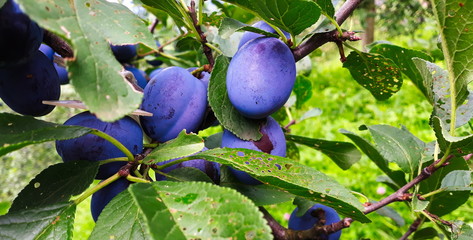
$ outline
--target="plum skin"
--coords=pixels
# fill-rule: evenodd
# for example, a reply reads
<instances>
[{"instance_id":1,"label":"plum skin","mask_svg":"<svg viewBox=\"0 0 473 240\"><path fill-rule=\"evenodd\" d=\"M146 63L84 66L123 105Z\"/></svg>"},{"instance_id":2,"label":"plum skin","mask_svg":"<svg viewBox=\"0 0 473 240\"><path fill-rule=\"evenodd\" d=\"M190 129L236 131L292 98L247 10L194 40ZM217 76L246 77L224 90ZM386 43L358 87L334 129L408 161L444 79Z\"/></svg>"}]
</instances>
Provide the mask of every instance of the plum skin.
<instances>
[{"instance_id":1,"label":"plum skin","mask_svg":"<svg viewBox=\"0 0 473 240\"><path fill-rule=\"evenodd\" d=\"M137 81L138 86L139 86L143 89L145 88L148 82L146 79L146 73L143 71L139 69L132 66L125 66L125 70L130 71L134 76Z\"/></svg>"},{"instance_id":2,"label":"plum skin","mask_svg":"<svg viewBox=\"0 0 473 240\"><path fill-rule=\"evenodd\" d=\"M284 105L290 95L296 79L296 70L294 57L290 49L281 40L274 38L262 37L251 40L240 49L237 52L230 62L227 72L226 83L229 98L232 104L243 116L254 119L261 119L266 117L275 112Z\"/></svg>"},{"instance_id":3,"label":"plum skin","mask_svg":"<svg viewBox=\"0 0 473 240\"><path fill-rule=\"evenodd\" d=\"M116 59L120 62L128 62L132 60L137 54L136 45L134 44L130 44L126 45L111 45L111 49Z\"/></svg>"},{"instance_id":4,"label":"plum skin","mask_svg":"<svg viewBox=\"0 0 473 240\"><path fill-rule=\"evenodd\" d=\"M0 68L0 98L14 111L23 115L38 116L42 116L51 112L55 106L46 105L41 102L44 100L59 100L61 90L60 88L59 77L50 59L37 49L34 55L27 63L3 69Z\"/></svg>"},{"instance_id":5,"label":"plum skin","mask_svg":"<svg viewBox=\"0 0 473 240\"><path fill-rule=\"evenodd\" d=\"M224 130L222 138L221 146L231 148L244 148L264 152L272 155L284 157L286 156L286 143L285 136L281 128L277 122L272 117L268 117L266 121L262 126L260 130L263 135L262 139L256 142L254 141L246 141L239 138L228 130ZM261 184L261 182L257 180L252 177L247 173L243 171L237 170L230 167L231 171L238 180L244 184L253 185Z\"/></svg>"},{"instance_id":6,"label":"plum skin","mask_svg":"<svg viewBox=\"0 0 473 240\"><path fill-rule=\"evenodd\" d=\"M123 191L128 188L131 183L127 180L123 178L120 178L101 189L93 194L91 200L91 205L90 207L92 216L94 221L96 222L100 214L107 204L117 195Z\"/></svg>"},{"instance_id":7,"label":"plum skin","mask_svg":"<svg viewBox=\"0 0 473 240\"><path fill-rule=\"evenodd\" d=\"M97 129L108 134L120 142L135 155L142 152L143 145L143 135L140 127L138 123L130 117L127 116L114 122L103 122L89 112L83 112L72 117L65 122L64 125L75 125ZM93 161L97 161L120 157L125 157L125 154L112 144L106 140L95 135L88 134L78 138L56 141L56 149L58 153L62 158L64 162L79 160ZM116 173L127 162L113 162L101 165L95 179L105 179Z\"/></svg>"},{"instance_id":8,"label":"plum skin","mask_svg":"<svg viewBox=\"0 0 473 240\"><path fill-rule=\"evenodd\" d=\"M176 138L179 133L184 129L188 132L196 132L198 128L203 120L207 107L206 90L204 84L184 69L179 67L170 67L162 70L150 80L144 90L144 95L141 109L145 111L153 113L153 117L141 116L140 119L144 132L152 139L159 142L164 142Z\"/></svg>"},{"instance_id":9,"label":"plum skin","mask_svg":"<svg viewBox=\"0 0 473 240\"><path fill-rule=\"evenodd\" d=\"M325 217L326 223L323 225L329 225L340 221L340 218L338 214L334 209L324 205L320 204L316 204L310 208L304 215L300 217L296 216L298 208L293 211L289 219L288 228L294 230L306 230L312 228L319 220L319 219L311 215L312 211L319 209L323 210L325 213ZM328 240L336 240L340 239L341 234L341 230L334 233L328 234Z\"/></svg>"}]
</instances>

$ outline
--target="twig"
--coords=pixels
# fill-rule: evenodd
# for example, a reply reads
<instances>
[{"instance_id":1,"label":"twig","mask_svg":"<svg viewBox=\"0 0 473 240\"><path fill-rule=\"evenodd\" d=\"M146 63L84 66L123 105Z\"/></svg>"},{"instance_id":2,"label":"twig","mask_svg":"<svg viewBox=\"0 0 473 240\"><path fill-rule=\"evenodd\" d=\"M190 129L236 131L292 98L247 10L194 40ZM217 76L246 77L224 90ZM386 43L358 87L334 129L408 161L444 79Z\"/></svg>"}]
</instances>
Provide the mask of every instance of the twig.
<instances>
[{"instance_id":1,"label":"twig","mask_svg":"<svg viewBox=\"0 0 473 240\"><path fill-rule=\"evenodd\" d=\"M353 41L360 40L359 38L355 38L354 32L344 32L343 36L340 37L337 29L329 32L323 33L315 34L306 41L293 49L293 53L296 61L298 61L312 52L316 49L328 42L335 41L336 39L341 40L345 39L346 40ZM335 15L336 22L340 25L347 19L363 0L347 0L342 6Z\"/></svg>"},{"instance_id":2,"label":"twig","mask_svg":"<svg viewBox=\"0 0 473 240\"><path fill-rule=\"evenodd\" d=\"M429 212L429 211L426 210L422 211L433 219L445 225L450 227L451 228L453 227L453 223L450 222L442 219L436 215Z\"/></svg>"},{"instance_id":3,"label":"twig","mask_svg":"<svg viewBox=\"0 0 473 240\"><path fill-rule=\"evenodd\" d=\"M407 240L410 235L416 231L417 231L418 228L422 222L422 220L421 218L417 218L411 225L408 230L399 240Z\"/></svg>"},{"instance_id":4,"label":"twig","mask_svg":"<svg viewBox=\"0 0 473 240\"><path fill-rule=\"evenodd\" d=\"M195 28L201 39L201 44L203 48L203 51L210 64L211 68L213 68L215 62L214 58L212 54L212 49L206 44L207 40L205 35L202 30L200 24L199 26L198 21L195 6L195 1L192 0L190 4L191 4L190 8L189 9L189 14L192 19Z\"/></svg>"},{"instance_id":5,"label":"twig","mask_svg":"<svg viewBox=\"0 0 473 240\"><path fill-rule=\"evenodd\" d=\"M43 41L49 46L57 53L63 57L64 58L73 58L74 54L72 49L68 43L61 38L49 31L45 29L44 30Z\"/></svg>"},{"instance_id":6,"label":"twig","mask_svg":"<svg viewBox=\"0 0 473 240\"><path fill-rule=\"evenodd\" d=\"M163 52L163 48L166 46L171 44L177 40L186 36L187 34L188 36L188 33L184 33L182 34L181 34L177 36L162 44L158 48L158 52Z\"/></svg>"},{"instance_id":7,"label":"twig","mask_svg":"<svg viewBox=\"0 0 473 240\"><path fill-rule=\"evenodd\" d=\"M149 30L151 34L154 34L156 26L158 25L159 21L160 20L156 18L152 25L150 26Z\"/></svg>"}]
</instances>

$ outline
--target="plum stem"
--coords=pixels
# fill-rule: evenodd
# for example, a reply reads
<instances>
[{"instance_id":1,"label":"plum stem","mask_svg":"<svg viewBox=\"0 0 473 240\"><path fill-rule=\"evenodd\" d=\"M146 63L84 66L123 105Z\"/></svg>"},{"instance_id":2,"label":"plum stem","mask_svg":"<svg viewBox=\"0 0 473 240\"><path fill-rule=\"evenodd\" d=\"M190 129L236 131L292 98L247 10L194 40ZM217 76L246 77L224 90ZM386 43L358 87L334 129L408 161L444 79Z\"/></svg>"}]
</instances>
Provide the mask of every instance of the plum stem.
<instances>
[{"instance_id":1,"label":"plum stem","mask_svg":"<svg viewBox=\"0 0 473 240\"><path fill-rule=\"evenodd\" d=\"M113 162L117 162L122 161L128 162L130 160L126 157L120 157L116 158L112 158L104 160L99 161L99 164L102 165Z\"/></svg>"},{"instance_id":2,"label":"plum stem","mask_svg":"<svg viewBox=\"0 0 473 240\"><path fill-rule=\"evenodd\" d=\"M126 178L128 181L142 183L148 183L151 181L142 178L136 177L129 175Z\"/></svg>"},{"instance_id":3,"label":"plum stem","mask_svg":"<svg viewBox=\"0 0 473 240\"><path fill-rule=\"evenodd\" d=\"M128 161L133 162L134 160L135 159L133 154L121 143L117 140L111 136L101 131L94 129L91 132L91 134L95 135L104 139L108 141L118 148L121 151L125 154L128 159Z\"/></svg>"},{"instance_id":4,"label":"plum stem","mask_svg":"<svg viewBox=\"0 0 473 240\"><path fill-rule=\"evenodd\" d=\"M120 173L117 173L115 174L103 181L98 184L92 188L90 188L87 190L81 195L76 199L73 202L77 205L90 196L101 189L105 187L111 183L117 180L121 177L119 174Z\"/></svg>"}]
</instances>

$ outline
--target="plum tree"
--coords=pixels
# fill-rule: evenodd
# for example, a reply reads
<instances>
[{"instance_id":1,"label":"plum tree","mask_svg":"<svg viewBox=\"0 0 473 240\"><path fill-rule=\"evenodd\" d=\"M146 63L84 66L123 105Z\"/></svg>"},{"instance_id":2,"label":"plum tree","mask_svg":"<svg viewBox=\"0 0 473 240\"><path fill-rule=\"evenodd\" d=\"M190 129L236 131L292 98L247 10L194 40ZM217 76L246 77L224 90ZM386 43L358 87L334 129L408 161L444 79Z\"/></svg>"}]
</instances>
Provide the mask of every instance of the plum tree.
<instances>
[{"instance_id":1,"label":"plum tree","mask_svg":"<svg viewBox=\"0 0 473 240\"><path fill-rule=\"evenodd\" d=\"M245 32L240 40L238 47L239 49L246 43L251 40L259 37L263 37L263 35L258 33L250 32L246 31L248 32ZM258 28L267 32L274 33L276 33L276 31L268 24L264 21L258 21L252 25L252 27ZM286 32L283 32L287 38L290 38L290 34Z\"/></svg>"},{"instance_id":2,"label":"plum tree","mask_svg":"<svg viewBox=\"0 0 473 240\"><path fill-rule=\"evenodd\" d=\"M93 194L91 200L91 206L90 206L92 217L96 222L100 214L107 204L117 195L121 192L128 188L131 182L123 178L120 178L101 189Z\"/></svg>"},{"instance_id":3,"label":"plum tree","mask_svg":"<svg viewBox=\"0 0 473 240\"><path fill-rule=\"evenodd\" d=\"M3 69L0 68L0 97L10 108L16 112L24 115L41 116L48 114L54 109L54 106L46 105L41 102L44 100L58 100L60 96L60 89L59 78L51 60L37 49L35 55L27 62L23 64Z\"/></svg>"},{"instance_id":4,"label":"plum tree","mask_svg":"<svg viewBox=\"0 0 473 240\"><path fill-rule=\"evenodd\" d=\"M20 9L18 5L12 0L8 0L0 9L0 37L0 62L0 68L13 66L26 63L29 59L33 57L40 46L43 39L43 30L25 14Z\"/></svg>"},{"instance_id":5,"label":"plum tree","mask_svg":"<svg viewBox=\"0 0 473 240\"><path fill-rule=\"evenodd\" d=\"M137 83L140 87L144 89L146 86L148 82L146 78L146 73L143 71L135 67L127 65L126 67L125 65L125 70L130 71L134 76L137 81Z\"/></svg>"},{"instance_id":6,"label":"plum tree","mask_svg":"<svg viewBox=\"0 0 473 240\"><path fill-rule=\"evenodd\" d=\"M340 221L340 218L338 214L334 209L324 205L320 204L315 204L301 216L297 216L298 208L293 211L289 219L288 228L295 230L307 230L311 228L316 224L321 226L325 225L329 225ZM336 232L332 233L325 237L329 240L336 240L340 239L341 234L341 230ZM323 219L326 221L319 221Z\"/></svg>"},{"instance_id":7,"label":"plum tree","mask_svg":"<svg viewBox=\"0 0 473 240\"><path fill-rule=\"evenodd\" d=\"M67 120L63 125L75 125L97 129L113 137L124 145L133 154L137 154L141 152L143 148L143 135L140 127L138 123L130 117L127 116L114 122L104 122L100 120L94 115L87 111L76 115ZM102 138L91 134L68 140L56 141L56 149L64 162L79 160L94 161L99 161L114 158L123 157L126 155L114 145ZM101 165L96 177L98 179L104 179L109 177L118 171L127 162L114 162Z\"/></svg>"},{"instance_id":8,"label":"plum tree","mask_svg":"<svg viewBox=\"0 0 473 240\"><path fill-rule=\"evenodd\" d=\"M164 142L175 138L184 128L188 132L195 132L198 128L202 121L207 107L206 98L206 90L204 84L192 75L185 69L178 67L169 67L159 72L148 84L144 90L144 95L141 109L148 112L153 113L153 117L139 116L144 132L152 139L159 142Z\"/></svg>"},{"instance_id":9,"label":"plum tree","mask_svg":"<svg viewBox=\"0 0 473 240\"><path fill-rule=\"evenodd\" d=\"M289 97L295 82L296 73L294 56L288 46L278 39L265 37L261 37L252 40L239 49L231 61L227 73L226 82L229 98L234 107L243 115L249 118L260 119L267 117L282 107Z\"/></svg>"},{"instance_id":10,"label":"plum tree","mask_svg":"<svg viewBox=\"0 0 473 240\"><path fill-rule=\"evenodd\" d=\"M126 45L111 45L111 49L115 57L119 62L124 63L131 61L133 58L137 56L136 44L128 44Z\"/></svg>"},{"instance_id":11,"label":"plum tree","mask_svg":"<svg viewBox=\"0 0 473 240\"><path fill-rule=\"evenodd\" d=\"M261 126L260 131L264 136L258 141L246 141L239 138L228 130L224 130L222 138L221 147L237 148L245 148L253 150L260 151L277 156L286 157L286 140L283 132L280 126L276 120L272 117L268 117L265 123ZM251 177L248 173L230 168L230 169L238 180L243 183L252 185L261 184L261 182Z\"/></svg>"}]
</instances>

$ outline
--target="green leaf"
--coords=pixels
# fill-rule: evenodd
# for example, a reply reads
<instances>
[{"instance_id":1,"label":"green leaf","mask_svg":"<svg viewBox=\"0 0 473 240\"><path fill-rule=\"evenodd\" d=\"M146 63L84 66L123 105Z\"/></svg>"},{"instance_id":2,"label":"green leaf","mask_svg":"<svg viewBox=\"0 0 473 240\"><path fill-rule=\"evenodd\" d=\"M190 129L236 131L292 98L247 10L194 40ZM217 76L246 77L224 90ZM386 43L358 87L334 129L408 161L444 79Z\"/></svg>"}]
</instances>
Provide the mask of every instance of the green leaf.
<instances>
[{"instance_id":1,"label":"green leaf","mask_svg":"<svg viewBox=\"0 0 473 240\"><path fill-rule=\"evenodd\" d=\"M232 35L234 33L238 31L249 31L264 35L265 36L278 38L280 36L278 35L273 33L267 32L258 28L253 27L231 18L224 18L219 28L219 34L222 38L226 39Z\"/></svg>"},{"instance_id":2,"label":"green leaf","mask_svg":"<svg viewBox=\"0 0 473 240\"><path fill-rule=\"evenodd\" d=\"M150 165L169 160L187 156L198 152L202 150L205 145L203 139L195 134L191 133L188 135L184 129L176 138L161 144L156 148L148 155L143 159L143 163Z\"/></svg>"},{"instance_id":3,"label":"green leaf","mask_svg":"<svg viewBox=\"0 0 473 240\"><path fill-rule=\"evenodd\" d=\"M445 190L446 191L471 191L472 189L471 185L472 183L472 179L471 177L472 171L456 170L448 173L442 180L441 184L441 188Z\"/></svg>"},{"instance_id":4,"label":"green leaf","mask_svg":"<svg viewBox=\"0 0 473 240\"><path fill-rule=\"evenodd\" d=\"M420 212L426 209L430 203L429 201L425 201L421 200L416 197L415 196L412 200L412 207L411 205L412 211L416 212Z\"/></svg>"},{"instance_id":5,"label":"green leaf","mask_svg":"<svg viewBox=\"0 0 473 240\"><path fill-rule=\"evenodd\" d=\"M414 58L413 60L417 67L423 79L425 85L430 91L430 100L434 106L434 110L432 116L436 116L449 125L451 121L451 112L452 114L451 102L450 83L448 77L448 72L435 64L422 59ZM457 107L456 122L456 126L459 127L467 123L473 116L473 97L470 93L468 96L468 101Z\"/></svg>"},{"instance_id":6,"label":"green leaf","mask_svg":"<svg viewBox=\"0 0 473 240\"><path fill-rule=\"evenodd\" d=\"M143 21L123 5L102 0L91 1L85 0L55 1L43 0L19 0L17 1L31 18L43 27L64 38L73 45L74 53L74 58L67 59L67 67L72 84L86 106L102 120L111 121L118 119L138 108L143 94L135 91L125 77L120 72L123 68L113 55L110 49L110 42L118 45L136 43L140 42L151 48L156 48L154 40Z\"/></svg>"},{"instance_id":7,"label":"green leaf","mask_svg":"<svg viewBox=\"0 0 473 240\"><path fill-rule=\"evenodd\" d=\"M211 149L216 148L221 146L222 136L223 136L223 132L219 132L210 136L205 139L205 147L208 147L206 148Z\"/></svg>"},{"instance_id":8,"label":"green leaf","mask_svg":"<svg viewBox=\"0 0 473 240\"><path fill-rule=\"evenodd\" d=\"M6 202L6 201L4 202L0 202L0 216L3 215L5 215L8 211L11 205L11 202Z\"/></svg>"},{"instance_id":9,"label":"green leaf","mask_svg":"<svg viewBox=\"0 0 473 240\"><path fill-rule=\"evenodd\" d=\"M405 221L403 217L394 209L388 206L385 206L375 211L377 213L383 216L387 217L391 219L395 222L397 226L401 227L405 225Z\"/></svg>"},{"instance_id":10,"label":"green leaf","mask_svg":"<svg viewBox=\"0 0 473 240\"><path fill-rule=\"evenodd\" d=\"M262 182L288 192L297 196L303 197L312 201L316 201L333 208L339 213L352 218L361 222L369 222L370 220L362 213L363 207L356 197L347 189L328 176L314 169L289 159L267 154L257 151L246 149L237 149L223 148L209 150L190 157L190 159L205 159L233 167L238 170L247 172L253 177Z\"/></svg>"},{"instance_id":11,"label":"green leaf","mask_svg":"<svg viewBox=\"0 0 473 240\"><path fill-rule=\"evenodd\" d=\"M146 8L158 9L170 15L176 23L177 25L182 26L188 26L186 21L184 19L184 15L185 11L183 10L181 5L175 0L140 0L143 4L147 5Z\"/></svg>"},{"instance_id":12,"label":"green leaf","mask_svg":"<svg viewBox=\"0 0 473 240\"><path fill-rule=\"evenodd\" d=\"M7 0L0 0L0 8L5 4Z\"/></svg>"},{"instance_id":13,"label":"green leaf","mask_svg":"<svg viewBox=\"0 0 473 240\"><path fill-rule=\"evenodd\" d=\"M298 210L296 213L296 216L300 217L304 215L308 210L316 204L315 202L307 200L307 199L299 197L296 197L293 202L293 204L297 206Z\"/></svg>"},{"instance_id":14,"label":"green leaf","mask_svg":"<svg viewBox=\"0 0 473 240\"><path fill-rule=\"evenodd\" d=\"M300 109L304 103L308 101L312 96L312 81L306 77L299 75L301 76L297 76L293 90L296 96L296 109Z\"/></svg>"},{"instance_id":15,"label":"green leaf","mask_svg":"<svg viewBox=\"0 0 473 240\"><path fill-rule=\"evenodd\" d=\"M288 32L292 35L297 35L307 28L314 24L319 19L321 12L320 8L314 1L298 0L262 0L258 1L248 0L223 0L241 7L253 13L263 19L267 22L276 26Z\"/></svg>"},{"instance_id":16,"label":"green leaf","mask_svg":"<svg viewBox=\"0 0 473 240\"><path fill-rule=\"evenodd\" d=\"M0 137L0 156L32 144L42 143L48 141L69 139L79 137L84 135L90 133L91 129L78 126L65 126L39 120L29 116L23 116L7 113L0 113Z\"/></svg>"},{"instance_id":17,"label":"green leaf","mask_svg":"<svg viewBox=\"0 0 473 240\"><path fill-rule=\"evenodd\" d=\"M468 93L467 86L473 79L473 36L470 31L473 29L473 5L473 1L455 0L432 0L432 8L439 25L442 48L449 74L449 79L455 87L456 102L459 106L466 98Z\"/></svg>"},{"instance_id":18,"label":"green leaf","mask_svg":"<svg viewBox=\"0 0 473 240\"><path fill-rule=\"evenodd\" d=\"M394 162L406 173L415 173L418 169L418 167L422 159L422 154L424 150L425 144L421 142L405 128L400 129L386 125L374 125L368 127L371 133L381 155L390 162Z\"/></svg>"},{"instance_id":19,"label":"green leaf","mask_svg":"<svg viewBox=\"0 0 473 240\"><path fill-rule=\"evenodd\" d=\"M252 140L257 141L263 136L259 131L261 120L255 120L246 118L239 113L231 103L228 97L226 85L226 74L229 63L229 59L223 56L220 56L216 58L216 63L212 72L209 87L209 103L221 125L226 129L230 131L243 140Z\"/></svg>"},{"instance_id":20,"label":"green leaf","mask_svg":"<svg viewBox=\"0 0 473 240\"><path fill-rule=\"evenodd\" d=\"M422 52L414 50L404 48L390 44L383 43L376 45L370 49L370 53L380 54L385 57L390 59L400 68L401 72L411 79L411 80L419 89L426 97L430 102L433 102L431 98L431 89L429 85L425 85L423 79L412 58L423 59L428 61L432 61L432 58L428 55Z\"/></svg>"},{"instance_id":21,"label":"green leaf","mask_svg":"<svg viewBox=\"0 0 473 240\"><path fill-rule=\"evenodd\" d=\"M340 132L352 140L362 151L364 153L377 165L379 169L383 171L392 181L397 187L393 189L396 190L407 183L403 173L398 171L392 171L389 167L388 160L383 157L378 149L374 146L367 140L353 133L343 129L341 129Z\"/></svg>"},{"instance_id":22,"label":"green leaf","mask_svg":"<svg viewBox=\"0 0 473 240\"><path fill-rule=\"evenodd\" d=\"M359 161L361 157L361 153L359 151L352 143L336 141L331 141L320 139L315 139L298 136L292 135L286 135L286 140L290 141L307 146L320 151L332 159L338 166L344 170L348 169L354 164Z\"/></svg>"},{"instance_id":23,"label":"green leaf","mask_svg":"<svg viewBox=\"0 0 473 240\"><path fill-rule=\"evenodd\" d=\"M458 240L469 240L473 239L473 228L469 225L465 223L464 222L461 226L454 230L453 239ZM455 221L454 225L457 225Z\"/></svg>"},{"instance_id":24,"label":"green leaf","mask_svg":"<svg viewBox=\"0 0 473 240\"><path fill-rule=\"evenodd\" d=\"M347 58L347 60L343 63L343 67L348 69L355 80L362 86L371 92L372 95L378 100L386 100L401 89L403 81L400 69L393 61L378 54L374 54L352 51Z\"/></svg>"},{"instance_id":25,"label":"green leaf","mask_svg":"<svg viewBox=\"0 0 473 240\"><path fill-rule=\"evenodd\" d=\"M196 168L190 167L181 167L173 170L168 173L166 173L172 177L168 177L166 178L170 181L196 181L213 183L209 176L200 170Z\"/></svg>"},{"instance_id":26,"label":"green leaf","mask_svg":"<svg viewBox=\"0 0 473 240\"><path fill-rule=\"evenodd\" d=\"M461 156L465 154L465 153L469 153L473 152L473 135L459 137L455 137L451 136L444 124L437 116L432 119L433 130L434 129L440 149L445 153L448 148L454 150L449 153L457 156Z\"/></svg>"},{"instance_id":27,"label":"green leaf","mask_svg":"<svg viewBox=\"0 0 473 240\"><path fill-rule=\"evenodd\" d=\"M313 108L311 109L306 112L300 117L298 121L300 122L307 119L314 117L319 116L322 114L322 110L319 108Z\"/></svg>"},{"instance_id":28,"label":"green leaf","mask_svg":"<svg viewBox=\"0 0 473 240\"><path fill-rule=\"evenodd\" d=\"M266 185L248 185L235 182L236 183L225 183L220 185L222 186L232 188L236 190L240 193L244 195L253 201L256 206L260 206L277 204L290 201L294 198L294 195L286 192L280 189L278 189L272 186Z\"/></svg>"},{"instance_id":29,"label":"green leaf","mask_svg":"<svg viewBox=\"0 0 473 240\"><path fill-rule=\"evenodd\" d=\"M439 234L435 228L431 227L426 227L428 228L423 228L416 231L413 236L413 240L419 240L434 239L435 237L439 237Z\"/></svg>"},{"instance_id":30,"label":"green leaf","mask_svg":"<svg viewBox=\"0 0 473 240\"><path fill-rule=\"evenodd\" d=\"M335 11L334 7L332 3L332 0L314 0L324 13L330 17L333 17L335 13Z\"/></svg>"},{"instance_id":31,"label":"green leaf","mask_svg":"<svg viewBox=\"0 0 473 240\"><path fill-rule=\"evenodd\" d=\"M436 194L425 199L431 202L430 203L426 210L436 215L442 216L451 212L459 207L464 204L468 200L470 195L470 191L443 191L443 192ZM419 189L418 193L422 195L429 193L436 190L440 188L442 180L452 171L459 170L468 171L469 168L465 160L461 157L455 157L449 161L448 165L443 167L438 170L431 176L427 179L423 181L419 184ZM424 167L432 163L432 162L424 163Z\"/></svg>"},{"instance_id":32,"label":"green leaf","mask_svg":"<svg viewBox=\"0 0 473 240\"><path fill-rule=\"evenodd\" d=\"M86 190L93 181L98 170L99 166L98 162L80 161L73 161L75 162L58 163L47 168L35 177L18 195L14 201L10 209L10 212L18 212L23 210L46 206L60 202L64 202L69 200L71 196L77 195Z\"/></svg>"},{"instance_id":33,"label":"green leaf","mask_svg":"<svg viewBox=\"0 0 473 240\"><path fill-rule=\"evenodd\" d=\"M76 205L68 203L59 203L52 205L29 209L11 213L0 217L0 239L11 240L21 239L22 240L30 240L65 239L72 239L73 224L76 207Z\"/></svg>"},{"instance_id":34,"label":"green leaf","mask_svg":"<svg viewBox=\"0 0 473 240\"><path fill-rule=\"evenodd\" d=\"M250 200L232 189L220 187L212 184L200 182L176 182L161 181L150 184L134 184L128 188L135 204L139 209L145 220L147 229L150 233L151 237L155 239L219 239L224 238L247 239L272 239L271 231L261 213Z\"/></svg>"},{"instance_id":35,"label":"green leaf","mask_svg":"<svg viewBox=\"0 0 473 240\"><path fill-rule=\"evenodd\" d=\"M293 160L298 161L300 160L300 152L298 147L294 142L290 141L286 142L286 157Z\"/></svg>"}]
</instances>

